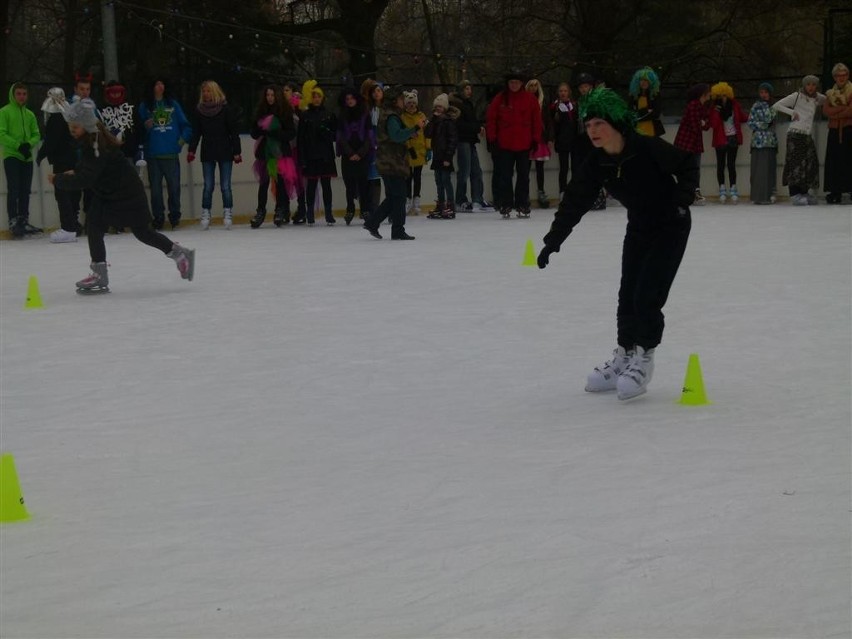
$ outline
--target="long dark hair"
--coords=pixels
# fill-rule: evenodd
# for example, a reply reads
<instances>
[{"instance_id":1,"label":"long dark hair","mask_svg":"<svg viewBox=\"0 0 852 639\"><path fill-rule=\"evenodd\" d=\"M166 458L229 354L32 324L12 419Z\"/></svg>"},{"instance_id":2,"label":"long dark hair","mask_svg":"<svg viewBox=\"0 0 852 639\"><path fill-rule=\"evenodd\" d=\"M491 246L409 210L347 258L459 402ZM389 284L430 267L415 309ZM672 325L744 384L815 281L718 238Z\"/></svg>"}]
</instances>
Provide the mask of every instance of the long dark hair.
<instances>
[{"instance_id":1,"label":"long dark hair","mask_svg":"<svg viewBox=\"0 0 852 639\"><path fill-rule=\"evenodd\" d=\"M284 99L283 91L280 86L274 84L266 85L262 90L255 111L254 120L256 121L267 115L272 114L282 120L293 117L292 106ZM272 90L275 97L275 102L270 106L265 98L268 90Z\"/></svg>"},{"instance_id":2,"label":"long dark hair","mask_svg":"<svg viewBox=\"0 0 852 639\"><path fill-rule=\"evenodd\" d=\"M173 99L173 95L171 91L171 85L169 80L161 76L153 77L146 87L145 98L145 103L149 110L156 108L156 100L154 94L154 88L157 82L162 82L164 85L163 101L169 101Z\"/></svg>"}]
</instances>

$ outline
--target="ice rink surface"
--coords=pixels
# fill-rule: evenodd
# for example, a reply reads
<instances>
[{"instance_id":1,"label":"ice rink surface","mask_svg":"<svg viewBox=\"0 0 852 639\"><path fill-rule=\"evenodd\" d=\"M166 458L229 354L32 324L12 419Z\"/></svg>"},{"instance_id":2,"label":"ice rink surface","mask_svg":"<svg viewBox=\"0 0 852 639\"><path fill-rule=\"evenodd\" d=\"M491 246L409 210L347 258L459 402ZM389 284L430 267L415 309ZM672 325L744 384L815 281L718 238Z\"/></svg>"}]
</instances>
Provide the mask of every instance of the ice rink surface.
<instances>
[{"instance_id":1,"label":"ice rink surface","mask_svg":"<svg viewBox=\"0 0 852 639\"><path fill-rule=\"evenodd\" d=\"M87 244L51 245L44 239L0 243L0 321L1 448L14 454L31 520L2 526L0 632L5 637L400 637L655 637L850 637L850 483L852 355L852 206L696 207L690 244L666 308L667 327L648 394L631 402L583 392L585 377L615 346L615 307L625 215L623 207L587 215L545 271L520 266L528 237L539 249L553 212L534 211L532 220L500 220L497 214L460 214L456 221L408 220L416 242L375 241L358 226L198 230L186 227L168 235L198 251L195 282L181 281L172 261L128 235L107 237L112 294L85 298L75 294L73 283L88 273ZM689 354L698 352L711 405L691 408L677 404ZM37 275L45 308L23 310L28 275Z\"/></svg>"}]
</instances>

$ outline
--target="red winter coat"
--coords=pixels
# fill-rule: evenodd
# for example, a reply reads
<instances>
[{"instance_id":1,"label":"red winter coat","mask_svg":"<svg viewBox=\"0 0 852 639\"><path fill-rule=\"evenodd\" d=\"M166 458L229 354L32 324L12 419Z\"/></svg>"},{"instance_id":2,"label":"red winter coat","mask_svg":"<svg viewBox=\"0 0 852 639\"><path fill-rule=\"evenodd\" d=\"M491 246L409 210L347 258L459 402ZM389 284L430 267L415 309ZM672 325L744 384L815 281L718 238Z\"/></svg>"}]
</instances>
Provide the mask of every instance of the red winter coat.
<instances>
[{"instance_id":1,"label":"red winter coat","mask_svg":"<svg viewBox=\"0 0 852 639\"><path fill-rule=\"evenodd\" d=\"M522 89L514 93L507 89L497 95L489 105L486 116L486 136L489 143L496 144L499 149L517 152L530 150L541 141L543 132L541 108L536 97L531 93Z\"/></svg>"},{"instance_id":2,"label":"red winter coat","mask_svg":"<svg viewBox=\"0 0 852 639\"><path fill-rule=\"evenodd\" d=\"M711 106L709 122L713 130L713 139L712 144L714 148L724 147L728 145L728 140L724 130L724 124L718 109ZM743 141L742 130L742 124L746 123L748 118L736 100L731 99L733 121L736 132L736 137L738 145L742 145Z\"/></svg>"}]
</instances>

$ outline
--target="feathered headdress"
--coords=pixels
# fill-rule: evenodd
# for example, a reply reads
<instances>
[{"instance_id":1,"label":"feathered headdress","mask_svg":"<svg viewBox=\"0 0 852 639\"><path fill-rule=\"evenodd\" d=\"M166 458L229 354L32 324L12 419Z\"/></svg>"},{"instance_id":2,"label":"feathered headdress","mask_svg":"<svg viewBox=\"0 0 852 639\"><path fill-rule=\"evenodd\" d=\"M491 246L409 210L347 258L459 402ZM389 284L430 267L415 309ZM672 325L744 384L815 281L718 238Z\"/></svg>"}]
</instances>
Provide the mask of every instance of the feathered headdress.
<instances>
[{"instance_id":1,"label":"feathered headdress","mask_svg":"<svg viewBox=\"0 0 852 639\"><path fill-rule=\"evenodd\" d=\"M604 88L595 88L588 93L585 99L580 102L580 115L583 120L598 118L605 120L618 130L624 134L634 129L636 118L635 114L624 100L612 89Z\"/></svg>"},{"instance_id":2,"label":"feathered headdress","mask_svg":"<svg viewBox=\"0 0 852 639\"><path fill-rule=\"evenodd\" d=\"M306 110L311 103L312 97L314 93L317 93L324 98L324 93L316 80L306 80L302 86L301 99L299 107L302 110Z\"/></svg>"},{"instance_id":3,"label":"feathered headdress","mask_svg":"<svg viewBox=\"0 0 852 639\"><path fill-rule=\"evenodd\" d=\"M639 96L640 90L640 83L643 79L649 81L649 94L653 97L659 94L660 90L660 79L654 70L649 67L645 67L635 72L631 80L629 87L629 95L635 98Z\"/></svg>"}]
</instances>

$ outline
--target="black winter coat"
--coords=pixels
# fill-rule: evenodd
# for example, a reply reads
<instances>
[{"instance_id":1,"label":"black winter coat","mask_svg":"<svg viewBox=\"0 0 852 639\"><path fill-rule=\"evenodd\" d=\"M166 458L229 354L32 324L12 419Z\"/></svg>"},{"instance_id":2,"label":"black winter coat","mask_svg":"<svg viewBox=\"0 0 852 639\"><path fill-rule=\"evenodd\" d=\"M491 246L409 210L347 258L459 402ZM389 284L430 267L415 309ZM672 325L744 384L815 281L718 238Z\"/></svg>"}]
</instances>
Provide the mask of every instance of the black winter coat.
<instances>
[{"instance_id":1,"label":"black winter coat","mask_svg":"<svg viewBox=\"0 0 852 639\"><path fill-rule=\"evenodd\" d=\"M689 206L694 202L695 189L699 186L699 170L692 155L658 138L643 136L632 132L626 136L624 150L618 156L611 156L599 148L594 148L572 178L566 189L549 232L544 238L544 244L556 251L585 213L591 209L603 187L627 208L628 231L651 232L661 229L686 225L690 222Z\"/></svg>"},{"instance_id":2,"label":"black winter coat","mask_svg":"<svg viewBox=\"0 0 852 639\"><path fill-rule=\"evenodd\" d=\"M195 153L200 140L201 142L201 151L200 158L202 162L233 161L234 156L242 154L236 112L229 104L225 103L217 115L209 116L204 115L196 108L193 114L192 127L193 134L188 147L189 152Z\"/></svg>"},{"instance_id":3,"label":"black winter coat","mask_svg":"<svg viewBox=\"0 0 852 639\"><path fill-rule=\"evenodd\" d=\"M553 123L554 138L554 149L559 153L571 152L578 134L578 109L577 104L573 101L567 103L569 111L561 111L559 107L561 103L558 101L551 105L551 119Z\"/></svg>"},{"instance_id":4,"label":"black winter coat","mask_svg":"<svg viewBox=\"0 0 852 639\"><path fill-rule=\"evenodd\" d=\"M73 174L56 174L54 184L56 189L73 190L91 189L93 195L92 204L87 214L91 220L102 221L108 226L121 227L145 227L151 223L151 214L144 186L137 171L125 157L120 149L106 149L101 146L100 155L96 157L92 148L83 148L82 157L75 167Z\"/></svg>"},{"instance_id":5,"label":"black winter coat","mask_svg":"<svg viewBox=\"0 0 852 639\"><path fill-rule=\"evenodd\" d=\"M37 154L37 162L40 163L45 157L51 165L54 173L61 173L73 169L77 161L77 146L69 131L68 124L61 113L53 113L48 118L45 128L44 141Z\"/></svg>"},{"instance_id":6,"label":"black winter coat","mask_svg":"<svg viewBox=\"0 0 852 639\"><path fill-rule=\"evenodd\" d=\"M453 158L457 149L458 141L457 123L460 113L459 109L451 106L446 113L440 116L434 116L427 125L424 131L425 137L431 138L432 162L430 166L432 170L454 171ZM443 166L445 161L449 162L449 166Z\"/></svg>"},{"instance_id":7,"label":"black winter coat","mask_svg":"<svg viewBox=\"0 0 852 639\"><path fill-rule=\"evenodd\" d=\"M476 115L475 107L472 100L463 98L461 99L460 114L456 122L458 134L458 142L464 143L475 144L479 142L479 135L483 124Z\"/></svg>"},{"instance_id":8,"label":"black winter coat","mask_svg":"<svg viewBox=\"0 0 852 639\"><path fill-rule=\"evenodd\" d=\"M306 110L300 112L297 136L297 143L299 161L303 168L312 170L305 175L313 175L336 174L335 161L336 155L334 145L338 126L336 114L329 111L323 106L316 107L312 105Z\"/></svg>"}]
</instances>

